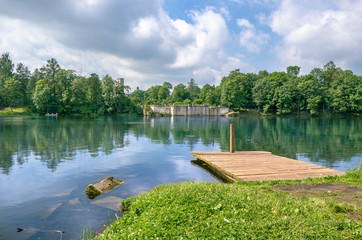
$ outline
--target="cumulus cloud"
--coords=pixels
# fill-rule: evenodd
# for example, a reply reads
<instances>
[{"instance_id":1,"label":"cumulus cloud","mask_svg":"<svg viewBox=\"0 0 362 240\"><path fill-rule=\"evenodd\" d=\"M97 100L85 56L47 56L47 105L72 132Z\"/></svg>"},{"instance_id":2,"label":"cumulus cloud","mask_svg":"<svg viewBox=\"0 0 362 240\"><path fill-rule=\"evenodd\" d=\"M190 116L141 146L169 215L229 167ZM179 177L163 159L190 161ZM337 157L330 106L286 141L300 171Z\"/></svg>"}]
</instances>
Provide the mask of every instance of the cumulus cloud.
<instances>
[{"instance_id":1,"label":"cumulus cloud","mask_svg":"<svg viewBox=\"0 0 362 240\"><path fill-rule=\"evenodd\" d=\"M240 43L241 45L251 52L259 52L261 47L262 46L266 44L269 37L269 35L255 28L253 24L252 24L246 19L237 19L237 25L242 29L240 33L240 39L239 37Z\"/></svg>"},{"instance_id":2,"label":"cumulus cloud","mask_svg":"<svg viewBox=\"0 0 362 240\"><path fill-rule=\"evenodd\" d=\"M223 50L229 36L228 30L223 15L227 14L226 9L216 10L210 6L198 11L190 11L190 23L180 19L171 19L162 8L162 1L125 0L121 1L113 0L102 1L98 0L82 0L74 2L70 0L56 1L37 1L3 0L0 15L2 22L0 29L1 35L6 37L0 40L0 51L9 51L16 61L20 61L31 67L38 67L44 64L47 59L54 57L66 68L73 68L78 72L103 74L108 73L116 77L125 77L127 82L133 89L137 86L147 87L167 81L173 82L188 81L194 71L207 67L220 72L220 67L226 60Z\"/></svg>"},{"instance_id":3,"label":"cumulus cloud","mask_svg":"<svg viewBox=\"0 0 362 240\"><path fill-rule=\"evenodd\" d=\"M219 85L221 80L223 76L227 76L232 71L236 69L240 69L241 72L255 72L255 67L254 69L251 65L240 59L235 57L226 57L225 55L225 59L220 69L217 70L209 67L204 67L193 71L193 74L194 78L200 80L196 83L203 85L207 83L217 85Z\"/></svg>"},{"instance_id":4,"label":"cumulus cloud","mask_svg":"<svg viewBox=\"0 0 362 240\"><path fill-rule=\"evenodd\" d=\"M270 25L273 31L282 36L282 42L275 50L275 51L284 67L291 65L300 65L302 69L309 71L314 67L322 66L330 60L335 61L336 64L344 68L348 67L351 68L360 69L362 62L362 57L360 53L362 50L362 20L362 1L312 1L298 1L284 0L280 5L279 9L272 14L270 20Z\"/></svg>"}]
</instances>

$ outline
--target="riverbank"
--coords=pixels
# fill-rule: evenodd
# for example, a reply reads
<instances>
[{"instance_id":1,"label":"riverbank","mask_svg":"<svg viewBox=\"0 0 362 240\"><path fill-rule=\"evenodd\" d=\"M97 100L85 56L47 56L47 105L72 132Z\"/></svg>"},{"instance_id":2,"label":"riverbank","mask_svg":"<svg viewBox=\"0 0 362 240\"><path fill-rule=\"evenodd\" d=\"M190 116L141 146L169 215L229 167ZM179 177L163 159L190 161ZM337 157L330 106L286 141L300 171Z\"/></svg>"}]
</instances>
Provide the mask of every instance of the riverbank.
<instances>
[{"instance_id":1,"label":"riverbank","mask_svg":"<svg viewBox=\"0 0 362 240\"><path fill-rule=\"evenodd\" d=\"M20 115L22 116L27 115L31 115L32 113L26 108L13 108L7 107L9 108L5 108L1 110L0 111L0 116L15 116Z\"/></svg>"},{"instance_id":2,"label":"riverbank","mask_svg":"<svg viewBox=\"0 0 362 240\"><path fill-rule=\"evenodd\" d=\"M352 171L348 171L344 176L339 176L292 181L238 182L234 184L228 184L201 182L186 182L159 186L147 193L126 199L122 203L124 215L115 221L101 234L95 234L95 239L145 239L149 238L172 239L271 239L361 239L362 235L362 170L361 166Z\"/></svg>"}]
</instances>

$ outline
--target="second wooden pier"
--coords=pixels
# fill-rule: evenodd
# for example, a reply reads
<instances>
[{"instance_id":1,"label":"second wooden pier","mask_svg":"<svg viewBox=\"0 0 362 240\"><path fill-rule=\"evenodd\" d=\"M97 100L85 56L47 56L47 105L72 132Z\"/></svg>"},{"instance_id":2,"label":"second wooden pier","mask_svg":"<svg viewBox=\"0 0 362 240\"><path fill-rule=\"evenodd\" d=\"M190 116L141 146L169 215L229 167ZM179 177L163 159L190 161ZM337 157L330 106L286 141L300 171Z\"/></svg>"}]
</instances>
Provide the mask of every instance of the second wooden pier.
<instances>
[{"instance_id":1,"label":"second wooden pier","mask_svg":"<svg viewBox=\"0 0 362 240\"><path fill-rule=\"evenodd\" d=\"M245 181L278 180L292 180L303 179L311 177L321 177L333 175L343 175L344 172L316 165L293 159L274 155L269 152L261 151L246 151L242 152L237 152L233 153L225 152L193 152L191 155L213 168L220 173L222 173L226 177L235 181L238 179Z\"/></svg>"}]
</instances>

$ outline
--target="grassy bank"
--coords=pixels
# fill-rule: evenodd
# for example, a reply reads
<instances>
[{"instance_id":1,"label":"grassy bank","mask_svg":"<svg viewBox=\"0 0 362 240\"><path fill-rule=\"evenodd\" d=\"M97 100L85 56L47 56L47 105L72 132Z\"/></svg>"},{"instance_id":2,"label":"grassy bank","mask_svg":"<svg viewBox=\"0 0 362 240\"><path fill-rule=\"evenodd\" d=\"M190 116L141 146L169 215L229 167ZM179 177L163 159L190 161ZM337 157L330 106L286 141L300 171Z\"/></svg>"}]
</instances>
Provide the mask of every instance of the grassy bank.
<instances>
[{"instance_id":1,"label":"grassy bank","mask_svg":"<svg viewBox=\"0 0 362 240\"><path fill-rule=\"evenodd\" d=\"M22 115L29 115L32 113L26 108L8 108L10 107L0 110L0 116L5 116Z\"/></svg>"},{"instance_id":2,"label":"grassy bank","mask_svg":"<svg viewBox=\"0 0 362 240\"><path fill-rule=\"evenodd\" d=\"M345 176L310 179L299 181L270 181L251 183L239 182L232 184L186 182L182 183L159 186L147 193L124 200L122 204L124 211L124 216L116 220L101 234L96 234L96 239L216 239L362 239L362 170L359 168L347 173Z\"/></svg>"}]
</instances>

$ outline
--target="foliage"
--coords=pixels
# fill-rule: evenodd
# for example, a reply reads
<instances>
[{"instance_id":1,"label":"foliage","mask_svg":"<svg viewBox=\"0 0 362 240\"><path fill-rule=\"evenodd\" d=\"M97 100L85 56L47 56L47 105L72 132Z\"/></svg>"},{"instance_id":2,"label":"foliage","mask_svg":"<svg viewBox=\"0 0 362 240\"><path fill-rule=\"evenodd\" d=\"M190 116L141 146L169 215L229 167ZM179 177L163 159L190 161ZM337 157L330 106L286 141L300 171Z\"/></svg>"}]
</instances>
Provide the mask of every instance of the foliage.
<instances>
[{"instance_id":1,"label":"foliage","mask_svg":"<svg viewBox=\"0 0 362 240\"><path fill-rule=\"evenodd\" d=\"M270 74L263 78L258 79L255 83L255 85L253 89L253 95L255 103L260 107L262 107L263 111L263 112L267 112L271 109L275 110L277 109L278 95L280 91L279 89L289 80L287 74L283 72L275 72L271 74Z\"/></svg>"},{"instance_id":2,"label":"foliage","mask_svg":"<svg viewBox=\"0 0 362 240\"><path fill-rule=\"evenodd\" d=\"M301 181L267 181L253 183L239 182L235 184L205 183L186 182L159 186L147 193L124 200L122 204L125 213L108 227L102 234L97 235L94 239L124 239L128 238L137 239L157 238L166 239L288 239L360 239L362 235L362 230L359 222L349 217L348 212L352 210L362 211L350 204L341 204L332 200L314 197L295 197L285 192L274 190L276 186L282 186L286 184L301 183ZM360 179L361 173L359 170L349 174L344 178ZM334 178L318 178L314 181L335 182ZM342 181L343 176L336 180ZM314 179L308 179L311 183Z\"/></svg>"},{"instance_id":3,"label":"foliage","mask_svg":"<svg viewBox=\"0 0 362 240\"><path fill-rule=\"evenodd\" d=\"M188 93L188 98L191 102L198 98L199 95L201 91L200 89L193 78L192 79L191 77L190 82L188 82L187 89L186 89Z\"/></svg>"},{"instance_id":4,"label":"foliage","mask_svg":"<svg viewBox=\"0 0 362 240\"><path fill-rule=\"evenodd\" d=\"M14 73L14 66L9 53L3 53L0 58L0 107L26 107L34 113L57 112L63 114L80 113L84 115L98 114L140 113L142 105L149 104L160 105L186 103L203 104L211 106L219 105L239 109L251 109L256 107L265 113L272 112L279 114L288 114L298 112L308 112L313 115L317 115L325 110L337 113L360 113L362 108L362 77L354 74L349 70L343 70L330 61L321 68L314 68L308 75L300 75L300 66L288 66L285 72L277 72L269 73L265 70L254 73L242 73L237 69L221 79L220 85L205 84L201 89L192 77L186 86L182 82L174 87L170 82L152 86L146 90L137 89L129 94L130 88L121 84L110 76L106 74L101 81L97 73L92 73L89 77L77 75L73 70L62 69L56 59L52 58L42 67L31 72L24 64L18 63Z\"/></svg>"},{"instance_id":5,"label":"foliage","mask_svg":"<svg viewBox=\"0 0 362 240\"><path fill-rule=\"evenodd\" d=\"M181 83L176 86L175 86L173 91L171 97L172 102L182 102L187 99L189 99L189 94L186 89L186 86L183 84Z\"/></svg>"},{"instance_id":6,"label":"foliage","mask_svg":"<svg viewBox=\"0 0 362 240\"><path fill-rule=\"evenodd\" d=\"M256 80L256 75L251 73L246 74L240 73L239 69L230 72L230 74L222 79L220 84L221 88L221 105L226 106L233 108L244 108L251 107L253 104L252 95L252 91L254 84Z\"/></svg>"},{"instance_id":7,"label":"foliage","mask_svg":"<svg viewBox=\"0 0 362 240\"><path fill-rule=\"evenodd\" d=\"M0 110L0 116L4 116L17 115L29 115L29 113L30 113L28 109L24 108L9 108L11 107Z\"/></svg>"}]
</instances>

